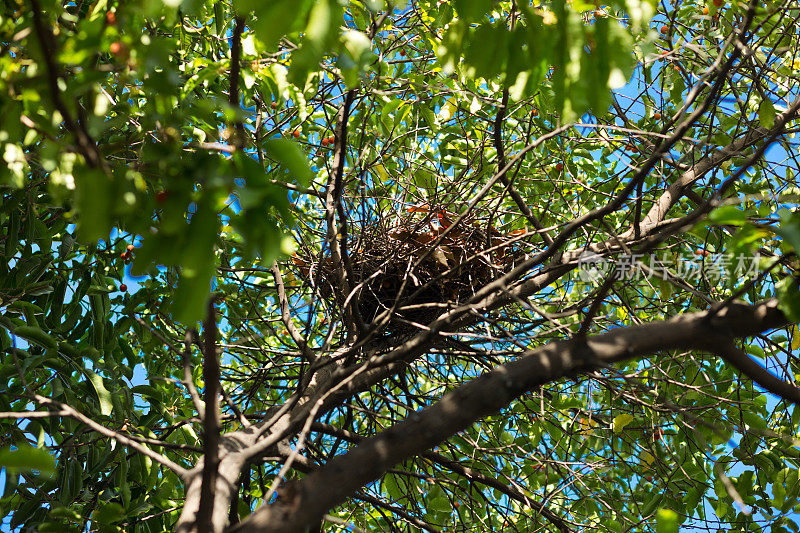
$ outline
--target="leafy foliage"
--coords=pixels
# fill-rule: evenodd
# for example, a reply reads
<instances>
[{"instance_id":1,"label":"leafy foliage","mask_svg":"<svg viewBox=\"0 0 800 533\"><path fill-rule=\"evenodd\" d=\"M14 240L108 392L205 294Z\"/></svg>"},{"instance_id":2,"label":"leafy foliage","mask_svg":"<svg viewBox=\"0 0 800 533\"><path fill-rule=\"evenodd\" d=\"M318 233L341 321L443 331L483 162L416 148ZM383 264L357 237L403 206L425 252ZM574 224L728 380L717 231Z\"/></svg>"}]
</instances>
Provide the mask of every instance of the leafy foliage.
<instances>
[{"instance_id":1,"label":"leafy foliage","mask_svg":"<svg viewBox=\"0 0 800 533\"><path fill-rule=\"evenodd\" d=\"M406 4L370 0L57 2L6 2L0 14L0 151L6 164L0 167L0 382L8 386L0 398L0 464L6 476L0 506L8 528L47 531L165 531L180 523L190 484L169 463L189 469L201 460L207 428L191 391L206 392L202 366L212 355L193 334L212 293L218 301L223 439L254 425L269 435L273 415L294 413L277 445L244 466L230 501L234 521L276 501L274 487L309 472L491 369L551 341L617 330L743 299L752 303L775 296L790 323L800 322L798 185L795 135L800 47L792 2L685 1L674 7L646 0L513 2L420 0ZM743 377L729 362L693 349L646 356L550 383L511 402L506 409L395 466L330 511L324 529L455 531L569 529L677 531L679 527L797 531L800 410ZM793 325L742 342L746 353L775 376L794 384L798 371L799 330ZM390 352L401 366L345 396L339 389L361 378L360 364L381 370ZM637 277L607 269L638 252ZM404 344L427 336L432 324L439 336L416 352L402 352ZM576 267L586 250L602 258L591 276ZM469 294L446 285L454 270ZM435 319L458 311L452 324ZM514 262L497 255L514 249Z\"/></svg>"}]
</instances>

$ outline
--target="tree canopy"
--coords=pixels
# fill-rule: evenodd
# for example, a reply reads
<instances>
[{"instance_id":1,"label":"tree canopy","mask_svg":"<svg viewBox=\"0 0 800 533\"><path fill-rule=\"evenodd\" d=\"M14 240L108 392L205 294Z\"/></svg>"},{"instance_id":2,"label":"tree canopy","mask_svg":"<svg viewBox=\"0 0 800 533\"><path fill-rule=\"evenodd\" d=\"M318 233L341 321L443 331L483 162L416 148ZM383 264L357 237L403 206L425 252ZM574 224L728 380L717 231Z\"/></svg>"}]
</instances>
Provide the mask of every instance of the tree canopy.
<instances>
[{"instance_id":1,"label":"tree canopy","mask_svg":"<svg viewBox=\"0 0 800 533\"><path fill-rule=\"evenodd\" d=\"M190 532L327 531L706 531L800 531L800 352L798 121L800 106L800 9L794 0L544 0L532 3L513 0L131 0L6 0L0 10L0 254L0 484L0 529L12 531Z\"/></svg>"}]
</instances>

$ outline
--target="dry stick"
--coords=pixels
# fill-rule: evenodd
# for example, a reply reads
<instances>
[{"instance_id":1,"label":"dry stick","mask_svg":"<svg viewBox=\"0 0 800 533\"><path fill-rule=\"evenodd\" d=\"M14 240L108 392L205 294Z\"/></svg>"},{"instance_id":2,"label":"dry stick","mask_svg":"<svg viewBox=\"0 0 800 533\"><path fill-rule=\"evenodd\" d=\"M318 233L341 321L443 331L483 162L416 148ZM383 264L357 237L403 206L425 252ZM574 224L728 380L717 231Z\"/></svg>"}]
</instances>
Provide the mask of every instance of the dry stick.
<instances>
[{"instance_id":1,"label":"dry stick","mask_svg":"<svg viewBox=\"0 0 800 533\"><path fill-rule=\"evenodd\" d=\"M785 399L800 404L800 390L779 380L751 361L742 360L741 354L730 352L731 338L751 336L767 330L785 326L789 322L779 309L777 300L772 299L756 305L734 304L715 315L708 312L692 313L668 320L621 328L582 340L558 340L529 351L522 358L501 366L456 389L437 402L357 446L292 486L288 498L260 509L237 526L237 532L297 532L320 518L329 509L343 502L359 488L378 478L395 464L428 450L483 417L496 412L527 391L566 376L590 370L598 364L605 365L671 349L697 349L716 353L745 368L758 384L775 392Z\"/></svg>"},{"instance_id":2,"label":"dry stick","mask_svg":"<svg viewBox=\"0 0 800 533\"><path fill-rule=\"evenodd\" d=\"M207 309L207 317L204 324L203 339L204 343L203 366L205 416L204 421L203 461L202 481L199 506L197 517L197 533L209 533L213 531L212 517L214 504L214 487L216 482L219 459L218 453L220 438L220 416L218 402L220 383L220 365L216 348L217 327L214 304L213 296L209 301Z\"/></svg>"}]
</instances>

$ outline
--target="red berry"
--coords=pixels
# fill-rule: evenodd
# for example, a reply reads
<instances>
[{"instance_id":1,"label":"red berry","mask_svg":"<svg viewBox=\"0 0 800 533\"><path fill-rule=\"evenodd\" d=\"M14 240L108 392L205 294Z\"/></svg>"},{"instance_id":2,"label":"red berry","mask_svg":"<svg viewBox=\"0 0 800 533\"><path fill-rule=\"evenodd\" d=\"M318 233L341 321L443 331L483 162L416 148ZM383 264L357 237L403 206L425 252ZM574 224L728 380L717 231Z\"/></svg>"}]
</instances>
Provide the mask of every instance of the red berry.
<instances>
[{"instance_id":1,"label":"red berry","mask_svg":"<svg viewBox=\"0 0 800 533\"><path fill-rule=\"evenodd\" d=\"M707 15L709 14L709 10L708 6L704 6L703 10L702 11L703 15Z\"/></svg>"},{"instance_id":2,"label":"red berry","mask_svg":"<svg viewBox=\"0 0 800 533\"><path fill-rule=\"evenodd\" d=\"M167 200L169 196L169 192L167 191L158 191L155 196L156 203L161 204L162 204Z\"/></svg>"},{"instance_id":3,"label":"red berry","mask_svg":"<svg viewBox=\"0 0 800 533\"><path fill-rule=\"evenodd\" d=\"M321 140L321 145L323 146L327 146L328 144L328 138L326 137Z\"/></svg>"},{"instance_id":4,"label":"red berry","mask_svg":"<svg viewBox=\"0 0 800 533\"><path fill-rule=\"evenodd\" d=\"M723 6L724 4L724 0L713 0L713 3L715 7L719 8Z\"/></svg>"},{"instance_id":5,"label":"red berry","mask_svg":"<svg viewBox=\"0 0 800 533\"><path fill-rule=\"evenodd\" d=\"M120 258L124 260L127 259L128 255L127 252L123 252L120 254Z\"/></svg>"},{"instance_id":6,"label":"red berry","mask_svg":"<svg viewBox=\"0 0 800 533\"><path fill-rule=\"evenodd\" d=\"M330 136L329 138L328 136L328 143L330 144L334 144L335 142L335 138L334 136Z\"/></svg>"},{"instance_id":7,"label":"red berry","mask_svg":"<svg viewBox=\"0 0 800 533\"><path fill-rule=\"evenodd\" d=\"M110 25L116 25L116 21L117 23L115 12L111 11L110 11L106 13L106 22Z\"/></svg>"},{"instance_id":8,"label":"red berry","mask_svg":"<svg viewBox=\"0 0 800 533\"><path fill-rule=\"evenodd\" d=\"M560 162L555 165L555 169L557 172L561 172L562 171L564 166L563 163Z\"/></svg>"},{"instance_id":9,"label":"red berry","mask_svg":"<svg viewBox=\"0 0 800 533\"><path fill-rule=\"evenodd\" d=\"M661 33L666 35L667 34L669 29L667 25L663 25L661 28Z\"/></svg>"},{"instance_id":10,"label":"red berry","mask_svg":"<svg viewBox=\"0 0 800 533\"><path fill-rule=\"evenodd\" d=\"M134 250L135 248L135 246L131 244L129 244L128 246L127 244L126 250L129 252Z\"/></svg>"},{"instance_id":11,"label":"red berry","mask_svg":"<svg viewBox=\"0 0 800 533\"><path fill-rule=\"evenodd\" d=\"M657 120L661 118L661 114L659 112L655 112L653 115L653 118Z\"/></svg>"},{"instance_id":12,"label":"red berry","mask_svg":"<svg viewBox=\"0 0 800 533\"><path fill-rule=\"evenodd\" d=\"M296 129L292 132L292 136L296 139L300 137L300 131L297 129Z\"/></svg>"},{"instance_id":13,"label":"red berry","mask_svg":"<svg viewBox=\"0 0 800 533\"><path fill-rule=\"evenodd\" d=\"M129 53L127 48L125 44L119 41L115 41L109 45L109 52L113 55L119 60L127 60Z\"/></svg>"},{"instance_id":14,"label":"red berry","mask_svg":"<svg viewBox=\"0 0 800 533\"><path fill-rule=\"evenodd\" d=\"M273 109L277 109L278 105L276 102L272 102L270 105L271 108Z\"/></svg>"},{"instance_id":15,"label":"red berry","mask_svg":"<svg viewBox=\"0 0 800 533\"><path fill-rule=\"evenodd\" d=\"M531 113L533 117L538 117L539 113L537 109L533 108L535 109L532 109Z\"/></svg>"},{"instance_id":16,"label":"red berry","mask_svg":"<svg viewBox=\"0 0 800 533\"><path fill-rule=\"evenodd\" d=\"M127 292L127 288L128 289L126 284L120 284L119 289L122 292Z\"/></svg>"}]
</instances>

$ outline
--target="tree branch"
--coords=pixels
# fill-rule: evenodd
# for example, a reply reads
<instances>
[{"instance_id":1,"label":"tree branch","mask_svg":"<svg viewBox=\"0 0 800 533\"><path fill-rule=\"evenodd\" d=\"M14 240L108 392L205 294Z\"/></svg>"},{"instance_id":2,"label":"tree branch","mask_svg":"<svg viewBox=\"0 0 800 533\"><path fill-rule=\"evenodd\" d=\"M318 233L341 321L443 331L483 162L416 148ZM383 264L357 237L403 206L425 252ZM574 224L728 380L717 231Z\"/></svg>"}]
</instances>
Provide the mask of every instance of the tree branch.
<instances>
[{"instance_id":1,"label":"tree branch","mask_svg":"<svg viewBox=\"0 0 800 533\"><path fill-rule=\"evenodd\" d=\"M660 351L676 349L699 349L716 352L721 338L744 337L786 325L786 317L779 311L775 299L756 305L734 304L715 315L707 312L688 314L669 320L618 329L580 341L566 340L555 341L525 353L520 359L500 367L454 390L438 402L414 414L380 434L367 440L287 489L287 497L279 502L263 507L238 525L234 530L244 532L298 532L321 518L327 510L343 502L361 487L375 480L395 464L428 450L483 417L496 412L524 393L534 388L574 373Z\"/></svg>"},{"instance_id":2,"label":"tree branch","mask_svg":"<svg viewBox=\"0 0 800 533\"><path fill-rule=\"evenodd\" d=\"M220 437L220 416L218 403L220 384L220 366L216 348L217 328L214 304L214 296L208 302L207 316L204 326L204 357L203 368L205 413L204 420L203 460L202 482L200 495L199 510L197 516L197 533L209 533L213 531L212 516L214 505L215 487L219 462L218 452Z\"/></svg>"},{"instance_id":3,"label":"tree branch","mask_svg":"<svg viewBox=\"0 0 800 533\"><path fill-rule=\"evenodd\" d=\"M549 246L554 242L539 220L527 205L522 197L514 187L512 182L504 173L501 177L501 181L508 189L510 195L522 213L530 222L538 232L545 243ZM508 102L508 91L506 88L503 93L503 97L493 124L493 140L498 160L498 173L506 166L506 160L504 146L502 136L502 127Z\"/></svg>"},{"instance_id":4,"label":"tree branch","mask_svg":"<svg viewBox=\"0 0 800 533\"><path fill-rule=\"evenodd\" d=\"M31 0L31 6L34 26L38 40L42 50L43 59L47 69L47 81L53 104L56 109L61 115L67 130L71 132L75 138L82 154L86 159L88 165L93 168L98 168L102 166L102 159L95 143L81 124L75 121L61 97L61 93L58 85L59 69L56 61L55 38L44 18L42 10L38 0Z\"/></svg>"},{"instance_id":5,"label":"tree branch","mask_svg":"<svg viewBox=\"0 0 800 533\"><path fill-rule=\"evenodd\" d=\"M245 18L242 16L236 16L232 36L229 97L229 103L238 113L240 109L239 98L239 83L241 64L241 50L242 48L241 37L245 27ZM237 118L235 122L235 138L232 144L238 149L242 149L245 145L245 130L242 121Z\"/></svg>"},{"instance_id":6,"label":"tree branch","mask_svg":"<svg viewBox=\"0 0 800 533\"><path fill-rule=\"evenodd\" d=\"M189 329L186 333L184 340L184 348L182 352L183 377L184 385L187 389L200 418L205 418L205 407L194 384L192 373L191 360L191 347L193 340L198 335L195 329Z\"/></svg>"}]
</instances>

